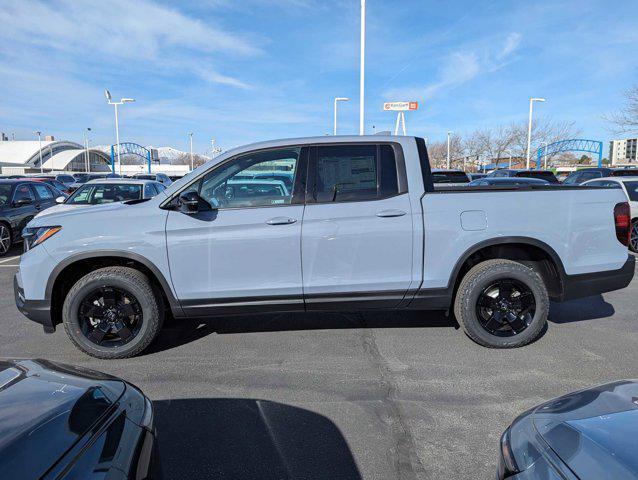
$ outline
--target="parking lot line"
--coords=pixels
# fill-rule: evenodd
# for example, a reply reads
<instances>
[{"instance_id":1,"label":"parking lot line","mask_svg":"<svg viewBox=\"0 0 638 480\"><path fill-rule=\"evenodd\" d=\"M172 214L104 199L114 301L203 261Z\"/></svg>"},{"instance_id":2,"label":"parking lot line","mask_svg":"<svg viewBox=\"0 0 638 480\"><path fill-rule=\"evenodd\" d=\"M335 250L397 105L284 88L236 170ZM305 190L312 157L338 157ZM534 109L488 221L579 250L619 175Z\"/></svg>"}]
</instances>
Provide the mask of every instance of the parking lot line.
<instances>
[{"instance_id":1,"label":"parking lot line","mask_svg":"<svg viewBox=\"0 0 638 480\"><path fill-rule=\"evenodd\" d=\"M6 263L20 258L20 256L16 256L8 258L1 260L0 259L0 264Z\"/></svg>"}]
</instances>

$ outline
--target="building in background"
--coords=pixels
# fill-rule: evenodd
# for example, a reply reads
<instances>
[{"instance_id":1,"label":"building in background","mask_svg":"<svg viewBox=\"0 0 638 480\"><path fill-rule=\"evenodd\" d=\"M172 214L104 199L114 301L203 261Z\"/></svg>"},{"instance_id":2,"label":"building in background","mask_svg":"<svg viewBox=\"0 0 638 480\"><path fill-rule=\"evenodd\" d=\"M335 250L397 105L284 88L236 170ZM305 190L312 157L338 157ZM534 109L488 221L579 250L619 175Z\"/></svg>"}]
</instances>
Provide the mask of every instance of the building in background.
<instances>
[{"instance_id":1,"label":"building in background","mask_svg":"<svg viewBox=\"0 0 638 480\"><path fill-rule=\"evenodd\" d=\"M610 147L609 156L612 166L634 164L638 163L638 138L629 138L631 139L615 140L610 141Z\"/></svg>"},{"instance_id":2,"label":"building in background","mask_svg":"<svg viewBox=\"0 0 638 480\"><path fill-rule=\"evenodd\" d=\"M41 143L37 141L15 141L3 139L0 143L0 174L19 174L56 171L65 171L82 172L86 171L86 153L82 145L68 141L57 141L48 135ZM89 149L90 171L95 172L105 172L110 170L110 158L100 150L94 149ZM42 169L40 165L40 146L41 147Z\"/></svg>"}]
</instances>

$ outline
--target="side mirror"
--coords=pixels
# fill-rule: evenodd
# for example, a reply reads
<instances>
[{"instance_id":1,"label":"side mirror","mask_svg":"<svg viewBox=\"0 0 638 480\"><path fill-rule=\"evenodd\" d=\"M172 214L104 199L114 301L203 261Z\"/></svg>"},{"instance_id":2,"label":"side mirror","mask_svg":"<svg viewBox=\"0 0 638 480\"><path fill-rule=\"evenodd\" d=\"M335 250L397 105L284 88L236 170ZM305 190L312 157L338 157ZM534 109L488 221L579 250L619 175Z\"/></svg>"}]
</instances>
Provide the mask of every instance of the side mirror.
<instances>
[{"instance_id":1,"label":"side mirror","mask_svg":"<svg viewBox=\"0 0 638 480\"><path fill-rule=\"evenodd\" d=\"M33 201L31 198L27 197L21 197L23 198L19 198L14 201L14 206L17 207L21 207L25 205L29 205L33 203Z\"/></svg>"},{"instance_id":2,"label":"side mirror","mask_svg":"<svg viewBox=\"0 0 638 480\"><path fill-rule=\"evenodd\" d=\"M201 211L209 211L213 209L211 205L208 202L198 195L198 193L193 191L183 192L179 197L180 207L180 212L187 214L192 214L197 213Z\"/></svg>"},{"instance_id":3,"label":"side mirror","mask_svg":"<svg viewBox=\"0 0 638 480\"><path fill-rule=\"evenodd\" d=\"M55 200L57 204L63 204L65 202L65 198L64 196L60 196L55 199Z\"/></svg>"}]
</instances>

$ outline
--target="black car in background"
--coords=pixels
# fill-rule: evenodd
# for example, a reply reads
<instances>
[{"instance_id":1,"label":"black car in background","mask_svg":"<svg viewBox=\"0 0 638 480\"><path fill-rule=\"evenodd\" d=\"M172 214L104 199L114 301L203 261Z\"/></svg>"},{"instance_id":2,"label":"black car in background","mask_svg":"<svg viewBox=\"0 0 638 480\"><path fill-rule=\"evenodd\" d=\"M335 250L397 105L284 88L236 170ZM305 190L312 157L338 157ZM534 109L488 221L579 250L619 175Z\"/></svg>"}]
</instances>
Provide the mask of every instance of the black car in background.
<instances>
[{"instance_id":1,"label":"black car in background","mask_svg":"<svg viewBox=\"0 0 638 480\"><path fill-rule=\"evenodd\" d=\"M437 186L466 186L470 181L468 174L461 170L432 169L432 175L433 183Z\"/></svg>"},{"instance_id":2,"label":"black car in background","mask_svg":"<svg viewBox=\"0 0 638 480\"><path fill-rule=\"evenodd\" d=\"M613 169L604 167L600 168L593 167L589 168L580 169L569 174L562 183L565 185L579 185L584 182L589 180L611 176Z\"/></svg>"},{"instance_id":3,"label":"black car in background","mask_svg":"<svg viewBox=\"0 0 638 480\"><path fill-rule=\"evenodd\" d=\"M560 183L552 171L548 170L527 170L505 169L498 169L489 173L486 177L493 178L510 177L533 178L541 179L556 184Z\"/></svg>"},{"instance_id":4,"label":"black car in background","mask_svg":"<svg viewBox=\"0 0 638 480\"><path fill-rule=\"evenodd\" d=\"M638 383L632 379L607 384L566 395L550 401L532 409L518 417L501 437L501 452L497 476L498 480L613 480L638 478Z\"/></svg>"},{"instance_id":5,"label":"black car in background","mask_svg":"<svg viewBox=\"0 0 638 480\"><path fill-rule=\"evenodd\" d=\"M139 389L115 377L77 367L63 365L43 360L0 360L0 477L13 480L30 479L138 479L155 478L153 411L152 404Z\"/></svg>"},{"instance_id":6,"label":"black car in background","mask_svg":"<svg viewBox=\"0 0 638 480\"><path fill-rule=\"evenodd\" d=\"M482 186L515 187L522 187L537 186L550 185L550 183L546 180L536 178L514 177L487 177L471 181L469 186L473 187Z\"/></svg>"},{"instance_id":7,"label":"black car in background","mask_svg":"<svg viewBox=\"0 0 638 480\"><path fill-rule=\"evenodd\" d=\"M0 180L0 256L5 255L14 243L22 241L21 231L31 219L40 212L56 204L56 199L60 194L57 190L43 182L24 180Z\"/></svg>"}]
</instances>

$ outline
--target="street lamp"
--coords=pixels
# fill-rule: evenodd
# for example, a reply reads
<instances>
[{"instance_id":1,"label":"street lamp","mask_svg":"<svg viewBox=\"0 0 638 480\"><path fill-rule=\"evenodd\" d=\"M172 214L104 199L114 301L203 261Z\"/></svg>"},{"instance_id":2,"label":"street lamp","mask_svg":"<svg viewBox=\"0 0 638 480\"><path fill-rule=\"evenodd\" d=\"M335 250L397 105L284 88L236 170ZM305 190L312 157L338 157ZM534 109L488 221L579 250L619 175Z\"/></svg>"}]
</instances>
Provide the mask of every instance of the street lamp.
<instances>
[{"instance_id":1,"label":"street lamp","mask_svg":"<svg viewBox=\"0 0 638 480\"><path fill-rule=\"evenodd\" d=\"M361 0L361 18L360 41L360 108L359 131L359 135L364 135L365 131L364 126L364 97L365 75L365 24L366 4L366 0Z\"/></svg>"},{"instance_id":2,"label":"street lamp","mask_svg":"<svg viewBox=\"0 0 638 480\"><path fill-rule=\"evenodd\" d=\"M91 130L91 129L92 128L88 127L83 132L84 136L85 156L85 170L87 173L90 172L90 160L88 146L88 132L92 131Z\"/></svg>"},{"instance_id":3,"label":"street lamp","mask_svg":"<svg viewBox=\"0 0 638 480\"><path fill-rule=\"evenodd\" d=\"M449 171L450 167L450 136L452 132L448 130L447 135L447 168Z\"/></svg>"},{"instance_id":4,"label":"street lamp","mask_svg":"<svg viewBox=\"0 0 638 480\"><path fill-rule=\"evenodd\" d=\"M542 142L543 151L544 169L547 170L547 148L548 142ZM540 169L540 165L537 165L537 168Z\"/></svg>"},{"instance_id":5,"label":"street lamp","mask_svg":"<svg viewBox=\"0 0 638 480\"><path fill-rule=\"evenodd\" d=\"M190 154L191 172L194 168L193 155L193 132L191 132L188 134L190 138Z\"/></svg>"},{"instance_id":6,"label":"street lamp","mask_svg":"<svg viewBox=\"0 0 638 480\"><path fill-rule=\"evenodd\" d=\"M543 98L539 98L531 97L529 103L529 116L528 129L527 150L527 154L526 169L529 170L530 168L530 160L531 138L532 123L533 107L533 102L544 102L547 100Z\"/></svg>"},{"instance_id":7,"label":"street lamp","mask_svg":"<svg viewBox=\"0 0 638 480\"><path fill-rule=\"evenodd\" d=\"M118 105L121 105L125 103L130 103L135 101L135 99L129 98L121 98L119 102L113 102L109 90L105 90L105 96L109 105L114 105L115 113L116 140L117 144L117 156L119 168L119 174L121 175L122 172L120 154L119 128L118 115Z\"/></svg>"},{"instance_id":8,"label":"street lamp","mask_svg":"<svg viewBox=\"0 0 638 480\"><path fill-rule=\"evenodd\" d=\"M41 132L41 131L35 131L34 134L37 134L39 143L39 152L40 168L40 172L43 173L42 151Z\"/></svg>"},{"instance_id":9,"label":"street lamp","mask_svg":"<svg viewBox=\"0 0 638 480\"><path fill-rule=\"evenodd\" d=\"M509 167L507 168L511 169L512 167L512 153L510 149L503 150L508 153L509 157L509 164L508 162Z\"/></svg>"},{"instance_id":10,"label":"street lamp","mask_svg":"<svg viewBox=\"0 0 638 480\"><path fill-rule=\"evenodd\" d=\"M349 101L349 98L345 97L335 97L334 100L334 116L333 131L333 135L337 135L337 105L339 101Z\"/></svg>"}]
</instances>

